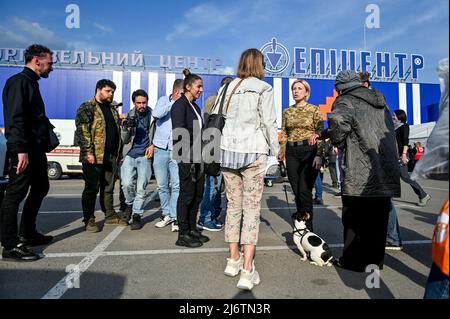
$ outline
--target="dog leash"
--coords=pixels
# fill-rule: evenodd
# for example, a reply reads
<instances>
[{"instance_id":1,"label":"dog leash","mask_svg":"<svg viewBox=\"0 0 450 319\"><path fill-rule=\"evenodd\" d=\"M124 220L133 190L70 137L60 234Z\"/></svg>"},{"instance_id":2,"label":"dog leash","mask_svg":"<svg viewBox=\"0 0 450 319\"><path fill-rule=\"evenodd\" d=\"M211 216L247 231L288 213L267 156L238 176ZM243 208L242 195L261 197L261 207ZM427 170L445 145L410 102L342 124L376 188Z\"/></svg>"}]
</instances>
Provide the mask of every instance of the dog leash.
<instances>
[{"instance_id":1,"label":"dog leash","mask_svg":"<svg viewBox=\"0 0 450 319\"><path fill-rule=\"evenodd\" d=\"M291 218L294 230L292 232L294 236L297 232L300 237L301 237L300 242L301 245L303 240L304 237L309 231L306 227L302 229L298 229L295 224L295 220L293 216L293 214L291 214L289 203L287 192L287 188L285 184L284 183L283 187L285 194L288 210L291 215ZM301 233L303 230L303 234Z\"/></svg>"}]
</instances>

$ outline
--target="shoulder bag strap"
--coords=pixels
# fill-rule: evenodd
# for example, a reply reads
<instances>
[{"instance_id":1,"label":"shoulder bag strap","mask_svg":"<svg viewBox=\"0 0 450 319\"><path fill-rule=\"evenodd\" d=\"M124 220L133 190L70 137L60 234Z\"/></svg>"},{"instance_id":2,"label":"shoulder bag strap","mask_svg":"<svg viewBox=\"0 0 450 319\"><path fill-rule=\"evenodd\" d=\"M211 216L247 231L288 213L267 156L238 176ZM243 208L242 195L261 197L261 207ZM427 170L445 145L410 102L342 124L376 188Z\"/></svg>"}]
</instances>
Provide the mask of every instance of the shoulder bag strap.
<instances>
[{"instance_id":1,"label":"shoulder bag strap","mask_svg":"<svg viewBox=\"0 0 450 319\"><path fill-rule=\"evenodd\" d=\"M211 108L210 114L212 114L218 104L217 102L220 100L220 105L219 109L218 114L221 115L223 111L223 106L227 89L230 83L227 83L222 91L220 96L217 99L215 104L212 109Z\"/></svg>"},{"instance_id":2,"label":"shoulder bag strap","mask_svg":"<svg viewBox=\"0 0 450 319\"><path fill-rule=\"evenodd\" d=\"M236 85L231 93L229 98L227 104L225 111L225 114L227 114L228 108L230 104L231 99L233 95L244 79L240 79L240 80L237 85Z\"/></svg>"}]
</instances>

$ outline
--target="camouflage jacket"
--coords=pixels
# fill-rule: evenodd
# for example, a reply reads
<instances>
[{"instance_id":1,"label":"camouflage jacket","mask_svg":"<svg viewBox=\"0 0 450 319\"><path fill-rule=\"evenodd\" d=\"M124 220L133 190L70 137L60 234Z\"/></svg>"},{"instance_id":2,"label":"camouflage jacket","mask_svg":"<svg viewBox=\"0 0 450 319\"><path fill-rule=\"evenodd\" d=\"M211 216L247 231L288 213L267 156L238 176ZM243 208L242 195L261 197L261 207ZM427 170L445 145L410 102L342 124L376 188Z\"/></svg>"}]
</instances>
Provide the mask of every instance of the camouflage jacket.
<instances>
[{"instance_id":1,"label":"camouflage jacket","mask_svg":"<svg viewBox=\"0 0 450 319\"><path fill-rule=\"evenodd\" d=\"M79 161L83 163L87 163L87 155L95 155L96 164L103 164L103 160L106 138L106 127L103 113L95 98L94 98L89 101L83 103L77 110L75 122L76 126L75 137L76 145L80 146L80 157ZM118 111L112 106L111 110L116 123L118 132L120 137L120 127L119 125L120 121ZM120 156L122 148L122 142L119 138L118 160L120 160Z\"/></svg>"},{"instance_id":2,"label":"camouflage jacket","mask_svg":"<svg viewBox=\"0 0 450 319\"><path fill-rule=\"evenodd\" d=\"M285 151L287 142L297 142L309 139L314 133L321 135L324 128L323 117L322 113L319 107L308 103L305 107L301 107L294 105L289 107L283 112L282 123L281 147L283 154ZM318 146L317 156L323 157L323 142L319 141Z\"/></svg>"}]
</instances>

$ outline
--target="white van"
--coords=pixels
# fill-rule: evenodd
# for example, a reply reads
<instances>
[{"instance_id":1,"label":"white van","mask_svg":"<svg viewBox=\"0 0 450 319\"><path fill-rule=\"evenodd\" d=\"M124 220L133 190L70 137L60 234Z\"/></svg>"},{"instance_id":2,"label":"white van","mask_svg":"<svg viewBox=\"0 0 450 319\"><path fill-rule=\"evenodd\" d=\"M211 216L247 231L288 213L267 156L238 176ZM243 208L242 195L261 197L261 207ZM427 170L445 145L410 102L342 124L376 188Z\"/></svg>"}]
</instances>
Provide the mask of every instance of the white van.
<instances>
[{"instance_id":1,"label":"white van","mask_svg":"<svg viewBox=\"0 0 450 319\"><path fill-rule=\"evenodd\" d=\"M2 130L0 130L0 205L3 199L5 189L6 191L6 187L8 184L8 179L6 176L6 155L7 153L6 138L5 138Z\"/></svg>"},{"instance_id":2,"label":"white van","mask_svg":"<svg viewBox=\"0 0 450 319\"><path fill-rule=\"evenodd\" d=\"M50 121L55 127L54 131L59 138L60 144L56 149L49 153L47 153L48 168L47 172L50 180L58 180L63 174L70 175L77 175L82 174L82 165L79 161L80 148L74 145L74 135L76 127L74 120L59 120L51 119Z\"/></svg>"}]
</instances>

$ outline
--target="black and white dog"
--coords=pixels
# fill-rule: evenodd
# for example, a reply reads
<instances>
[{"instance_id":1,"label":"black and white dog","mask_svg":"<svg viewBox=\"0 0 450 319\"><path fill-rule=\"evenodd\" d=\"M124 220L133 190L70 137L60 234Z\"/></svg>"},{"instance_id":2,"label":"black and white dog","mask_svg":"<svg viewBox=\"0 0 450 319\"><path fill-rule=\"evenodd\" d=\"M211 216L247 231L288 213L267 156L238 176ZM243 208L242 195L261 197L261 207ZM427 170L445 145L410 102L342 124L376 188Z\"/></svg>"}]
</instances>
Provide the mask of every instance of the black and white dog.
<instances>
[{"instance_id":1,"label":"black and white dog","mask_svg":"<svg viewBox=\"0 0 450 319\"><path fill-rule=\"evenodd\" d=\"M300 251L303 257L300 260L305 261L309 256L310 263L315 265L322 266L332 266L332 261L333 257L330 250L328 245L324 240L314 233L308 230L306 226L306 222L309 218L309 213L302 216L298 213L294 213L292 216L294 226L293 237L294 242Z\"/></svg>"},{"instance_id":2,"label":"black and white dog","mask_svg":"<svg viewBox=\"0 0 450 319\"><path fill-rule=\"evenodd\" d=\"M305 261L309 258L311 264L322 266L332 266L333 257L329 248L325 241L306 227L306 222L310 217L309 213L302 214L297 213L292 214L293 228L293 239L295 243L302 255L301 261ZM286 197L287 206L290 212L289 200L286 185L283 185L284 192Z\"/></svg>"}]
</instances>

